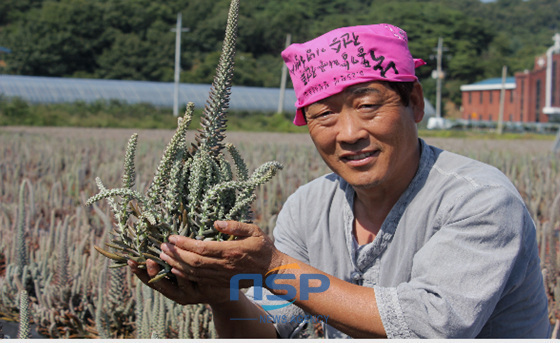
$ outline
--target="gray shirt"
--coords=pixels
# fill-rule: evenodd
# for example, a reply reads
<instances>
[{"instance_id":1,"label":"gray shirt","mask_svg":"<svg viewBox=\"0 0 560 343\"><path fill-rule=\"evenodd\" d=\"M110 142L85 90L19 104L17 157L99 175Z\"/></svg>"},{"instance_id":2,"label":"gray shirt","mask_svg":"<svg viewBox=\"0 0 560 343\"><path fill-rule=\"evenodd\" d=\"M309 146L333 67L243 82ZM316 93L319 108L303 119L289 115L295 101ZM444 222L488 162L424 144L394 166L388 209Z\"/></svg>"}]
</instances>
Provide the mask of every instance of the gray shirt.
<instances>
[{"instance_id":1,"label":"gray shirt","mask_svg":"<svg viewBox=\"0 0 560 343\"><path fill-rule=\"evenodd\" d=\"M520 195L505 175L495 168L468 158L429 146L421 140L421 160L417 174L388 215L374 241L361 247L356 244L352 233L354 189L334 173L323 176L299 188L286 202L279 215L274 233L276 247L286 254L336 277L352 283L374 288L377 304L388 338L508 338L550 337L550 325L537 248L535 226ZM288 320L274 324L282 337L293 337L303 325ZM273 315L295 316L303 312L295 305L269 311ZM324 324L327 337L347 337L342 332Z\"/></svg>"}]
</instances>

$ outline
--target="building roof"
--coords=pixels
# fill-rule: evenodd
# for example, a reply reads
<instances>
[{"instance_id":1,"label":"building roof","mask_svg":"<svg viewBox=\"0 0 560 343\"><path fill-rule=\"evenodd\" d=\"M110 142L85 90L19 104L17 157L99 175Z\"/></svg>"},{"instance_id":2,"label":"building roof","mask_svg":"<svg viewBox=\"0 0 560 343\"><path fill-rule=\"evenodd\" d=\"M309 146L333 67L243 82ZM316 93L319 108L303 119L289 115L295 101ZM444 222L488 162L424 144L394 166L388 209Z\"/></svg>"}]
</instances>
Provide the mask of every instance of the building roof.
<instances>
[{"instance_id":1,"label":"building roof","mask_svg":"<svg viewBox=\"0 0 560 343\"><path fill-rule=\"evenodd\" d=\"M7 48L3 47L0 46L0 52L5 53L11 53L11 50Z\"/></svg>"},{"instance_id":2,"label":"building roof","mask_svg":"<svg viewBox=\"0 0 560 343\"><path fill-rule=\"evenodd\" d=\"M174 93L174 82L166 82L134 81L92 79L0 75L0 95L11 97L19 97L32 103L57 103L82 101L89 102L114 99L130 103L149 103L159 107L173 107ZM236 110L254 110L275 112L277 110L280 92L279 88L267 88L232 86L230 101L230 108ZM208 97L210 89L210 84L190 84L180 83L179 88L179 101L182 105L192 101L196 107L204 107ZM286 89L284 101L284 110L288 112L294 112L296 99L294 89Z\"/></svg>"},{"instance_id":3,"label":"building roof","mask_svg":"<svg viewBox=\"0 0 560 343\"><path fill-rule=\"evenodd\" d=\"M460 87L461 91L470 91L493 90L498 90L502 88L502 78L492 78L484 80L468 85L464 85ZM515 89L515 77L507 77L506 79L505 88L508 89Z\"/></svg>"},{"instance_id":4,"label":"building roof","mask_svg":"<svg viewBox=\"0 0 560 343\"><path fill-rule=\"evenodd\" d=\"M492 78L480 81L473 84L474 85L481 85L500 84L500 86L502 82L502 78L496 77L498 78ZM515 83L515 77L506 77L506 84L509 83Z\"/></svg>"}]
</instances>

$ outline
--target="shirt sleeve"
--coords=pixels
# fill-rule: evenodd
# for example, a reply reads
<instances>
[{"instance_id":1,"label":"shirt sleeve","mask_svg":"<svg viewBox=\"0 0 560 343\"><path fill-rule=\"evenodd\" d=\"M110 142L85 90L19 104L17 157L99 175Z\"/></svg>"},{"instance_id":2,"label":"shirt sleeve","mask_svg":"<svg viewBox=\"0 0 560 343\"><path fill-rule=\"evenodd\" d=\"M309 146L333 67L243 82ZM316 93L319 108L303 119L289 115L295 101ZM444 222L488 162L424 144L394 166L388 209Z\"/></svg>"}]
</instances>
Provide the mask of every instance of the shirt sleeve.
<instances>
[{"instance_id":1,"label":"shirt sleeve","mask_svg":"<svg viewBox=\"0 0 560 343\"><path fill-rule=\"evenodd\" d=\"M293 194L286 201L278 215L275 227L273 233L275 247L283 253L305 263L309 263L309 258L306 241L305 232L305 227L310 223L302 223L303 218L309 218L302 213L302 208L305 206L300 199L302 192L301 188Z\"/></svg>"},{"instance_id":2,"label":"shirt sleeve","mask_svg":"<svg viewBox=\"0 0 560 343\"><path fill-rule=\"evenodd\" d=\"M300 333L305 329L307 324L305 321L301 320L307 314L300 308L283 300L277 301L268 300L267 296L273 294L265 288L262 288L262 300L255 300L254 288L252 286L245 294L250 300L262 307L267 312L268 318L257 318L257 320L261 321L265 320L273 322L273 323L280 338L297 338Z\"/></svg>"},{"instance_id":3,"label":"shirt sleeve","mask_svg":"<svg viewBox=\"0 0 560 343\"><path fill-rule=\"evenodd\" d=\"M534 224L522 200L503 187L485 186L476 189L462 196L442 210L437 222L439 229L415 255L410 280L395 287L374 287L379 310L384 325L389 338L469 338L477 336L493 312L505 289L517 261L522 254L522 248L525 235L534 234Z\"/></svg>"}]
</instances>

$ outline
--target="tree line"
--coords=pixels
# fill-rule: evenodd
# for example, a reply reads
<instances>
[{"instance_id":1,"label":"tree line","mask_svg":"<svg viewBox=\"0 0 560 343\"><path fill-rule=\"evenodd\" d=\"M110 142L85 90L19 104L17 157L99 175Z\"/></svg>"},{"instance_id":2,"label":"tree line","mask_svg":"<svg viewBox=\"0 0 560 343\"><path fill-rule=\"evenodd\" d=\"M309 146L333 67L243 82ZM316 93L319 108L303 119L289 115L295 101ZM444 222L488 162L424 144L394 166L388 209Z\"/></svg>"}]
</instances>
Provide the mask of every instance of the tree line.
<instances>
[{"instance_id":1,"label":"tree line","mask_svg":"<svg viewBox=\"0 0 560 343\"><path fill-rule=\"evenodd\" d=\"M500 75L502 66L507 65L511 75L515 72L532 69L536 55L543 54L552 43L552 35L560 29L560 0L499 0L485 4L477 0L281 0L241 1L237 60L234 85L279 87L282 63L280 55L289 32L293 42L303 42L336 27L387 22L398 26L408 32L410 49L414 57L422 58L429 64L417 70L429 99L435 98L435 81L431 77L432 70L436 69L435 49L441 36L445 47L443 66L445 72L444 97L460 104L460 85ZM172 81L174 72L175 33L170 30L176 26L177 13L182 13L183 25L190 30L182 34L181 83L210 83L219 57L230 0L168 0L164 1L134 0L1 0L0 5L0 46L11 49L11 53L2 55L6 65L0 68L0 73L24 75L161 81Z\"/></svg>"}]
</instances>

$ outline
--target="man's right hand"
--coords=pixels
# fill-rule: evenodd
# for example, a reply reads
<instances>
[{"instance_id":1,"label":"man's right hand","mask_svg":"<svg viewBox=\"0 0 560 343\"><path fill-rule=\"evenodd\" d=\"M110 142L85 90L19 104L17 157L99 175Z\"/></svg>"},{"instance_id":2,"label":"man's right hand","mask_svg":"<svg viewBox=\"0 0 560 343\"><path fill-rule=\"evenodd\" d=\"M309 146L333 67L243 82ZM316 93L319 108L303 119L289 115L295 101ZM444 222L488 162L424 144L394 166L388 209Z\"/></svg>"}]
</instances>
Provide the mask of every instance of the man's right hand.
<instances>
[{"instance_id":1,"label":"man's right hand","mask_svg":"<svg viewBox=\"0 0 560 343\"><path fill-rule=\"evenodd\" d=\"M234 317L241 318L251 318L266 315L266 312L246 298L242 292L240 292L240 301L229 301L229 288L222 288L206 285L200 285L187 279L177 275L177 282L164 278L156 282L150 283L148 281L157 275L161 268L157 263L152 260L146 261L146 269L140 269L136 262L129 260L128 264L134 274L145 284L161 293L168 298L182 305L202 303L207 303L212 307L213 319L216 329L220 338L231 337L276 338L277 336L275 327L269 323L257 323L250 321L233 321L230 319Z\"/></svg>"},{"instance_id":2,"label":"man's right hand","mask_svg":"<svg viewBox=\"0 0 560 343\"><path fill-rule=\"evenodd\" d=\"M157 263L152 260L147 260L145 269L141 269L136 262L129 260L128 264L132 271L144 284L161 293L168 298L182 305L203 303L214 304L218 304L229 301L229 288L223 288L215 287L208 285L200 286L196 283L181 277L177 277L175 282L167 278L163 278L155 282L149 283L150 280L157 275L161 268Z\"/></svg>"}]
</instances>

